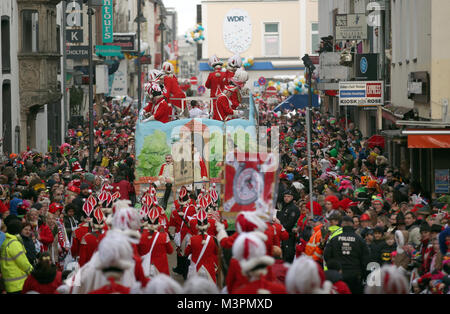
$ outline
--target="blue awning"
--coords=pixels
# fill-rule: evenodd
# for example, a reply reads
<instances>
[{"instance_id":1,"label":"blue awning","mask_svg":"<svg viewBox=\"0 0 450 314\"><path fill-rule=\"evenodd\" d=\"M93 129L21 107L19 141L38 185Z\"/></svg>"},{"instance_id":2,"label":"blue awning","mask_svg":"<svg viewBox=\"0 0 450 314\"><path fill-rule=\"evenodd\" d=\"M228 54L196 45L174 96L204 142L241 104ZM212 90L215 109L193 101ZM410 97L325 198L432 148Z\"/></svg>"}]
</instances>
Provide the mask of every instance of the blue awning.
<instances>
[{"instance_id":1,"label":"blue awning","mask_svg":"<svg viewBox=\"0 0 450 314\"><path fill-rule=\"evenodd\" d=\"M293 95L288 98L274 109L275 113L277 111L281 111L287 109L302 109L308 106L308 95L296 94L297 95ZM319 96L314 94L313 96L312 94L312 106L314 107L318 107L320 106L319 101Z\"/></svg>"}]
</instances>

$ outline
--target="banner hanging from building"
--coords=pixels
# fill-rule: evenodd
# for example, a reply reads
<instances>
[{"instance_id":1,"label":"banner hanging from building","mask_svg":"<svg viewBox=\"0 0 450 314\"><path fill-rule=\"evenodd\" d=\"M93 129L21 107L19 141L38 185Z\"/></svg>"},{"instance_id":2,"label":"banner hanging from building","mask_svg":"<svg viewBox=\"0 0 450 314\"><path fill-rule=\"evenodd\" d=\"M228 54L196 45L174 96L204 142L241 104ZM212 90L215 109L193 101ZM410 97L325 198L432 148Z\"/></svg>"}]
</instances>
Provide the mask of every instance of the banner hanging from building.
<instances>
[{"instance_id":1,"label":"banner hanging from building","mask_svg":"<svg viewBox=\"0 0 450 314\"><path fill-rule=\"evenodd\" d=\"M103 43L113 43L114 38L113 37L113 0L103 0L102 13L102 35Z\"/></svg>"},{"instance_id":2,"label":"banner hanging from building","mask_svg":"<svg viewBox=\"0 0 450 314\"><path fill-rule=\"evenodd\" d=\"M128 95L128 80L127 78L128 64L126 59L120 61L120 64L118 69L114 74L110 75L109 76L109 95L105 95L108 96L112 96L110 97L119 96L124 96Z\"/></svg>"}]
</instances>

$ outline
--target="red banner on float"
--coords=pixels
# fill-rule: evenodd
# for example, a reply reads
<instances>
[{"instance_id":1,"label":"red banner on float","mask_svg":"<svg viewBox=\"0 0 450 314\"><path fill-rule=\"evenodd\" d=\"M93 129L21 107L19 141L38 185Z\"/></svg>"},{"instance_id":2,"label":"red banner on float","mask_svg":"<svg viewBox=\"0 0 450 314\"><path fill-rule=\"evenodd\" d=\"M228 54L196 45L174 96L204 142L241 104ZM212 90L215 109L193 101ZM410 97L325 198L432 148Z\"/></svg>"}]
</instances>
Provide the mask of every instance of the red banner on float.
<instances>
[{"instance_id":1,"label":"red banner on float","mask_svg":"<svg viewBox=\"0 0 450 314\"><path fill-rule=\"evenodd\" d=\"M259 200L270 206L273 202L273 199L276 180L276 174L278 167L274 154L268 153L232 153L227 155L225 169L225 184L224 207L224 212L229 212L252 211L256 210L256 202Z\"/></svg>"}]
</instances>

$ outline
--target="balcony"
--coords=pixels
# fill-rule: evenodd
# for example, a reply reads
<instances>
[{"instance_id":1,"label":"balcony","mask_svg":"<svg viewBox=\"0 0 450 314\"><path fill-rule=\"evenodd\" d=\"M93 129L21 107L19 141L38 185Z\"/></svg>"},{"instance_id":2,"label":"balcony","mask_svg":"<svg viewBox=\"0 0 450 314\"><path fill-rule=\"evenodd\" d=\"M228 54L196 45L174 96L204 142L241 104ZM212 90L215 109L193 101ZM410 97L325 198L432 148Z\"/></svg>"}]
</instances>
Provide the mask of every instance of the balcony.
<instances>
[{"instance_id":1,"label":"balcony","mask_svg":"<svg viewBox=\"0 0 450 314\"><path fill-rule=\"evenodd\" d=\"M57 80L59 61L60 63L60 55L51 53L18 53L19 65L19 75L20 97L23 110L28 110L32 107L38 105L42 106L43 105L53 103L60 100L62 96L60 88Z\"/></svg>"}]
</instances>

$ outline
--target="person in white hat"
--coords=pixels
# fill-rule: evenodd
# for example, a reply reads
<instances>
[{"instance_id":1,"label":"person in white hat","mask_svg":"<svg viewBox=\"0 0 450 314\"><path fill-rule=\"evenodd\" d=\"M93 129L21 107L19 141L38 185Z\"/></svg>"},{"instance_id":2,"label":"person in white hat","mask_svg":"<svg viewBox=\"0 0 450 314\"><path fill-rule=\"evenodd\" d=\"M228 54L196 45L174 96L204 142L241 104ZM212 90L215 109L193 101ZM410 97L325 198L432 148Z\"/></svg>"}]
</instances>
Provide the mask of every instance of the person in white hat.
<instances>
[{"instance_id":1,"label":"person in white hat","mask_svg":"<svg viewBox=\"0 0 450 314\"><path fill-rule=\"evenodd\" d=\"M286 290L283 284L272 281L268 279L269 267L275 263L274 258L266 254L266 246L262 239L252 231L248 233L242 233L235 241L232 248L233 257L238 260L241 268L242 274L247 277L248 281L233 291L233 294L286 294Z\"/></svg>"},{"instance_id":2,"label":"person in white hat","mask_svg":"<svg viewBox=\"0 0 450 314\"><path fill-rule=\"evenodd\" d=\"M230 84L231 79L233 78L237 70L241 68L242 64L242 60L240 56L238 55L234 55L228 59L227 66L226 75L225 73L226 79L225 83L226 85Z\"/></svg>"},{"instance_id":3,"label":"person in white hat","mask_svg":"<svg viewBox=\"0 0 450 314\"><path fill-rule=\"evenodd\" d=\"M226 79L225 73L222 70L223 62L219 60L217 56L215 54L209 58L209 66L215 70L209 74L207 79L205 83L206 88L210 89L210 96L214 103L218 96L224 90Z\"/></svg>"},{"instance_id":4,"label":"person in white hat","mask_svg":"<svg viewBox=\"0 0 450 314\"><path fill-rule=\"evenodd\" d=\"M164 73L164 77L162 79L164 86L164 95L168 103L178 108L182 109L182 99L186 99L186 95L180 87L177 77L175 75L175 71L174 67L172 63L165 61L162 67L162 72Z\"/></svg>"},{"instance_id":5,"label":"person in white hat","mask_svg":"<svg viewBox=\"0 0 450 314\"><path fill-rule=\"evenodd\" d=\"M166 232L160 228L160 221L161 217L159 209L156 207L152 207L149 211L146 217L144 217L144 229L139 243L137 247L139 254L142 256L144 273L147 277L152 277L152 278L161 273L168 275L170 275L167 255L173 254L173 248L170 242L170 238Z\"/></svg>"},{"instance_id":6,"label":"person in white hat","mask_svg":"<svg viewBox=\"0 0 450 314\"><path fill-rule=\"evenodd\" d=\"M198 234L196 235L192 235L188 241L185 251L185 256L189 256L190 262L188 277L189 278L196 275L202 276L216 283L217 280L216 275L216 271L218 267L218 247L213 236L208 235L207 231L209 226L207 214L205 210L201 208L196 215Z\"/></svg>"},{"instance_id":7,"label":"person in white hat","mask_svg":"<svg viewBox=\"0 0 450 314\"><path fill-rule=\"evenodd\" d=\"M154 82L151 82L146 91L149 96L149 102L144 109L144 111L148 117L144 121L144 122L156 120L165 123L171 121L172 109L167 103L160 85Z\"/></svg>"},{"instance_id":8,"label":"person in white hat","mask_svg":"<svg viewBox=\"0 0 450 314\"><path fill-rule=\"evenodd\" d=\"M325 279L325 274L321 266L309 256L303 255L294 260L293 264L289 268L285 280L286 289L289 294L331 294L333 284Z\"/></svg>"},{"instance_id":9,"label":"person in white hat","mask_svg":"<svg viewBox=\"0 0 450 314\"><path fill-rule=\"evenodd\" d=\"M142 294L183 294L183 287L179 283L169 276L163 273L162 273L152 278L152 279L148 284L142 291Z\"/></svg>"}]
</instances>

